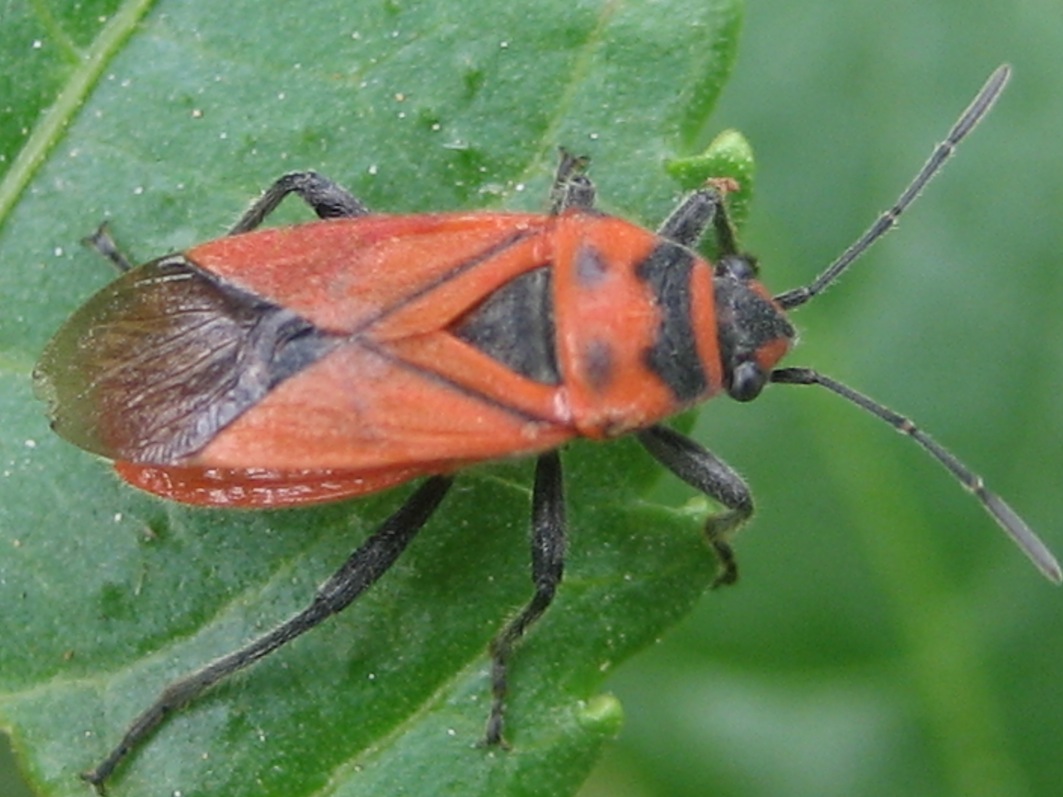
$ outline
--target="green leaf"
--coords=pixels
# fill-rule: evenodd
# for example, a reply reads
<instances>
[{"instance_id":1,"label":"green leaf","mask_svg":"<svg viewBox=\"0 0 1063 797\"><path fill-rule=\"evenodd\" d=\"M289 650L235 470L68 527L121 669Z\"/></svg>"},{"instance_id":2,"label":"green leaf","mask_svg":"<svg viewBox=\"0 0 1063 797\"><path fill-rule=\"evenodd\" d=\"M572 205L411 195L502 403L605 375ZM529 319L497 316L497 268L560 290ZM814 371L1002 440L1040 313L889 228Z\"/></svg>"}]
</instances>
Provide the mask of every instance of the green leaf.
<instances>
[{"instance_id":1,"label":"green leaf","mask_svg":"<svg viewBox=\"0 0 1063 797\"><path fill-rule=\"evenodd\" d=\"M737 181L738 190L728 195L727 202L730 221L739 228L748 219L755 173L752 147L742 134L735 130L725 130L717 136L703 152L693 155L671 159L666 162L666 170L685 190L694 190L710 179L728 175ZM702 247L711 259L716 255L714 243L709 235L702 242Z\"/></svg>"},{"instance_id":2,"label":"green leaf","mask_svg":"<svg viewBox=\"0 0 1063 797\"><path fill-rule=\"evenodd\" d=\"M604 208L650 224L663 217L681 189L664 170L666 160L701 150L700 132L732 63L740 11L738 0L654 3L320 3L287 7L238 2L87 4L61 18L40 4L14 8L0 50L20 124L0 127L6 170L0 189L0 401L3 474L0 485L0 712L29 780L45 795L86 794L76 774L95 764L168 681L243 643L303 606L318 585L401 500L400 492L313 510L262 513L192 510L147 498L118 483L105 465L52 436L28 381L35 358L64 317L111 277L106 266L76 243L106 217L124 247L143 259L219 235L260 190L283 171L313 167L343 182L373 207L390 211L498 207L542 209L559 145L589 154ZM573 445L565 453L572 537L566 578L555 605L524 642L513 664L507 752L478 748L488 703L487 641L530 595L527 537L530 467L522 462L470 472L395 569L350 610L175 715L119 769L109 786L111 795L378 794L572 794L620 723L620 706L598 688L607 673L688 611L714 573L714 565L699 536L704 505L678 511L642 501L658 470L635 445L623 441L605 446ZM288 202L278 220L306 219L306 211ZM41 69L25 69L26 52L40 56Z\"/></svg>"}]
</instances>

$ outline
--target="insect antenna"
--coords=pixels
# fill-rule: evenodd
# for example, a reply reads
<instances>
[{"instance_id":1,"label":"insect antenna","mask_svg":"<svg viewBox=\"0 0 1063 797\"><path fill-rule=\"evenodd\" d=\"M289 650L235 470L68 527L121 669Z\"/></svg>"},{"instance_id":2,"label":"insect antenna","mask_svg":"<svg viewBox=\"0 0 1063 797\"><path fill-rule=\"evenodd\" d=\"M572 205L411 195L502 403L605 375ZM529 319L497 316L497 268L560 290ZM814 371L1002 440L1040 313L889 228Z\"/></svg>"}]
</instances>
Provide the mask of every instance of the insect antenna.
<instances>
[{"instance_id":1,"label":"insect antenna","mask_svg":"<svg viewBox=\"0 0 1063 797\"><path fill-rule=\"evenodd\" d=\"M1057 584L1063 583L1063 573L1057 560L1026 522L999 496L987 489L982 478L973 472L954 455L913 423L910 419L898 414L871 398L811 369L803 368L780 368L770 374L770 382L801 385L819 385L865 410L911 438L949 471L969 491L976 497L1004 531L1047 578Z\"/></svg>"},{"instance_id":2,"label":"insect antenna","mask_svg":"<svg viewBox=\"0 0 1063 797\"><path fill-rule=\"evenodd\" d=\"M819 385L863 409L912 439L941 464L969 491L973 494L1004 531L1043 574L1054 583L1063 583L1063 573L1055 557L1022 518L1000 497L987 489L982 479L952 454L907 418L894 412L873 399L813 370L805 368L781 368L770 373L770 382L803 385ZM1002 92L1010 76L1010 67L1006 63L996 69L952 127L943 141L935 147L929 158L889 210L880 215L872 225L832 263L808 285L787 291L774 297L784 311L801 306L822 292L834 282L870 247L897 224L898 219L942 168L960 143L990 111Z\"/></svg>"},{"instance_id":3,"label":"insect antenna","mask_svg":"<svg viewBox=\"0 0 1063 797\"><path fill-rule=\"evenodd\" d=\"M935 147L930 157L901 194L893 206L883 214L829 266L808 285L789 290L773 298L785 310L801 306L825 290L856 260L880 238L896 226L899 217L915 200L924 188L942 168L960 143L990 111L1003 90L1010 76L1011 68L1005 63L994 71L978 93L950 130L945 139Z\"/></svg>"}]
</instances>

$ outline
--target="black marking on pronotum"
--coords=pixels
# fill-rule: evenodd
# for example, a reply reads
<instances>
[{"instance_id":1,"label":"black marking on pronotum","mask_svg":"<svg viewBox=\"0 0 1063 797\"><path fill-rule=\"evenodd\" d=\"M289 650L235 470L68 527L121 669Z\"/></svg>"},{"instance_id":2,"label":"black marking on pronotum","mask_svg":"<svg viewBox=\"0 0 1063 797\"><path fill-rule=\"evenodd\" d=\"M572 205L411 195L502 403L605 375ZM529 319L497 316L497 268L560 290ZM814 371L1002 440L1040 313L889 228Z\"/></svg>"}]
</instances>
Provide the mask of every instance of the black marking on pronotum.
<instances>
[{"instance_id":1,"label":"black marking on pronotum","mask_svg":"<svg viewBox=\"0 0 1063 797\"><path fill-rule=\"evenodd\" d=\"M656 341L644 352L645 364L669 387L679 404L692 402L707 392L709 385L707 376L696 346L696 335L691 314L690 277L694 259L693 253L671 242L662 242L654 250L636 269L636 275L649 285L657 299L661 315L660 327Z\"/></svg>"}]
</instances>

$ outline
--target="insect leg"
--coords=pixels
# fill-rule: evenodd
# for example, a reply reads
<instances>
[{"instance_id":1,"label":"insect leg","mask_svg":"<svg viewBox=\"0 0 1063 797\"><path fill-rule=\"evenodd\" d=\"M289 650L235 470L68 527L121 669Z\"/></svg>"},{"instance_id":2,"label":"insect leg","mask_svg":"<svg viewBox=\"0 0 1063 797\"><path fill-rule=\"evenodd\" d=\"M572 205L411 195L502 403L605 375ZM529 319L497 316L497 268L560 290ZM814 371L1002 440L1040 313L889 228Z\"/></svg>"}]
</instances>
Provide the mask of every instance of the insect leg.
<instances>
[{"instance_id":1,"label":"insect leg","mask_svg":"<svg viewBox=\"0 0 1063 797\"><path fill-rule=\"evenodd\" d=\"M563 573L566 542L566 521L561 463L557 451L552 451L538 457L533 497L531 550L534 596L521 611L490 643L492 662L492 705L486 728L484 743L490 745L505 745L503 731L508 663L514 648L529 626L537 620L552 602Z\"/></svg>"},{"instance_id":2,"label":"insect leg","mask_svg":"<svg viewBox=\"0 0 1063 797\"><path fill-rule=\"evenodd\" d=\"M370 211L363 203L336 183L312 171L289 173L278 179L245 213L229 232L230 235L249 231L259 226L287 195L295 193L309 205L321 219L367 215ZM130 271L135 265L119 248L110 233L108 224L105 220L94 233L82 239L82 243L103 255L121 272Z\"/></svg>"},{"instance_id":3,"label":"insect leg","mask_svg":"<svg viewBox=\"0 0 1063 797\"><path fill-rule=\"evenodd\" d=\"M104 220L94 233L81 239L81 243L88 247L93 249L106 258L121 272L127 272L133 268L134 264L119 247L111 235L108 222Z\"/></svg>"},{"instance_id":4,"label":"insect leg","mask_svg":"<svg viewBox=\"0 0 1063 797\"><path fill-rule=\"evenodd\" d=\"M320 218L352 217L366 215L370 212L366 205L337 183L313 171L287 173L276 180L251 206L229 232L230 235L249 231L259 226L270 213L291 193L295 193L309 205Z\"/></svg>"},{"instance_id":5,"label":"insect leg","mask_svg":"<svg viewBox=\"0 0 1063 797\"><path fill-rule=\"evenodd\" d=\"M749 488L740 476L727 464L703 447L668 427L657 424L638 433L638 438L650 454L679 478L704 494L726 507L725 511L710 516L706 521L705 530L706 539L719 560L720 568L713 586L733 584L738 578L737 565L730 542L730 537L753 514L753 501Z\"/></svg>"},{"instance_id":6,"label":"insect leg","mask_svg":"<svg viewBox=\"0 0 1063 797\"><path fill-rule=\"evenodd\" d=\"M212 685L259 660L344 609L387 571L435 511L451 485L452 477L437 476L430 478L353 553L333 576L320 587L309 606L285 622L243 647L168 685L152 705L136 718L119 743L97 767L81 776L102 794L103 784L122 760L138 746L172 713L195 699Z\"/></svg>"},{"instance_id":7,"label":"insect leg","mask_svg":"<svg viewBox=\"0 0 1063 797\"><path fill-rule=\"evenodd\" d=\"M595 206L596 190L593 183L585 172L590 160L585 156L574 156L562 147L560 151L560 160L550 194L550 215L557 215L569 208L591 209Z\"/></svg>"},{"instance_id":8,"label":"insect leg","mask_svg":"<svg viewBox=\"0 0 1063 797\"><path fill-rule=\"evenodd\" d=\"M719 255L732 255L738 252L735 234L726 209L725 192L736 190L737 186L731 180L709 180L706 185L685 197L658 229L658 235L687 247L695 247L711 223L714 228Z\"/></svg>"}]
</instances>

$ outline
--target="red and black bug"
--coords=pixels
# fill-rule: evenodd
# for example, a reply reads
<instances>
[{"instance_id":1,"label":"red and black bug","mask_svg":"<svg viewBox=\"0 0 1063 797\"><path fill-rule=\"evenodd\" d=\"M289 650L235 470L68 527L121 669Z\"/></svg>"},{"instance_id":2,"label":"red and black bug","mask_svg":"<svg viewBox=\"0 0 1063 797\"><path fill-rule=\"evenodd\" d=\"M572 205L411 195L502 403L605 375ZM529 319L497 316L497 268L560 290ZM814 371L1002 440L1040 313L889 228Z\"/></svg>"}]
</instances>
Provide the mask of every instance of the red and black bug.
<instances>
[{"instance_id":1,"label":"red and black bug","mask_svg":"<svg viewBox=\"0 0 1063 797\"><path fill-rule=\"evenodd\" d=\"M754 511L749 488L725 462L660 422L722 391L742 402L756 398L768 382L825 386L911 437L967 487L1046 576L1060 582L1060 566L1021 518L964 465L909 421L868 398L808 368L775 368L796 337L785 313L817 296L892 225L997 99L1010 74L1004 65L989 80L891 209L809 285L773 296L758 282L756 261L739 250L725 209L730 180L714 180L685 198L655 233L599 211L584 160L563 153L546 215L507 213L375 214L343 188L313 172L284 175L249 209L226 237L132 268L102 233L93 241L127 273L86 302L55 335L34 371L37 391L49 404L53 428L65 439L113 461L122 479L164 498L203 506L240 507L294 506L369 494L422 476L427 479L321 588L306 609L261 638L167 687L87 779L97 785L173 710L346 607L389 568L444 499L456 471L471 463L526 454L538 457L532 504L532 599L491 643L493 701L486 729L487 743L502 743L507 663L518 640L549 606L562 579L566 526L559 446L576 436L603 439L633 432L654 459L725 508L706 520L706 537L722 562L718 583L730 583L738 575L728 538ZM288 228L255 230L283 199L294 192L322 219ZM712 265L693 250L710 226L720 255Z\"/></svg>"}]
</instances>

